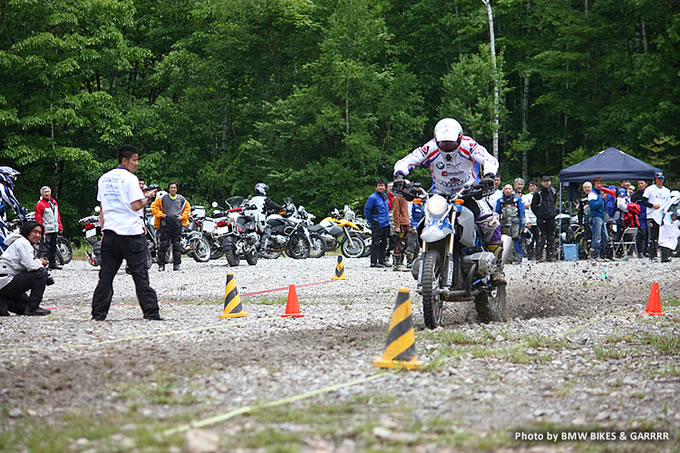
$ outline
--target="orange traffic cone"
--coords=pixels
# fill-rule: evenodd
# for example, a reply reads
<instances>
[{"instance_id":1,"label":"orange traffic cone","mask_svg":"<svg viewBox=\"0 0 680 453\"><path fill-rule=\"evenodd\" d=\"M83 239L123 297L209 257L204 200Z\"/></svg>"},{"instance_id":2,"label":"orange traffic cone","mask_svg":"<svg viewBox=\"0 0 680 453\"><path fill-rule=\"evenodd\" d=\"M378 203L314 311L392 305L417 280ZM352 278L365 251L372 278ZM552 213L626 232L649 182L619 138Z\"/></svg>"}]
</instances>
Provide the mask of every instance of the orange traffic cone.
<instances>
[{"instance_id":1,"label":"orange traffic cone","mask_svg":"<svg viewBox=\"0 0 680 453\"><path fill-rule=\"evenodd\" d=\"M666 316L661 310L660 299L660 294L658 282L653 282L647 304L646 310L643 314L654 316Z\"/></svg>"},{"instance_id":2,"label":"orange traffic cone","mask_svg":"<svg viewBox=\"0 0 680 453\"><path fill-rule=\"evenodd\" d=\"M303 317L304 315L299 312L299 307L297 294L295 285L290 285L288 294L286 310L284 315L281 315L281 317Z\"/></svg>"}]
</instances>

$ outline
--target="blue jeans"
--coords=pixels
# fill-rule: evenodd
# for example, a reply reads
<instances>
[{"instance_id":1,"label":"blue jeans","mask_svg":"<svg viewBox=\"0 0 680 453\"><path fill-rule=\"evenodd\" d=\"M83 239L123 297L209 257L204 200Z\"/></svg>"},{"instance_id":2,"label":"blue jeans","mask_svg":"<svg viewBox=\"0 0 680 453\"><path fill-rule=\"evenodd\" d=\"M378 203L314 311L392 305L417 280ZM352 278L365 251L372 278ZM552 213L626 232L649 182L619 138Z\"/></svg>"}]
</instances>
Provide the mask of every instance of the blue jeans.
<instances>
[{"instance_id":1,"label":"blue jeans","mask_svg":"<svg viewBox=\"0 0 680 453\"><path fill-rule=\"evenodd\" d=\"M599 258L606 258L606 248L608 241L608 236L605 223L603 218L595 217L591 216L589 222L592 235L591 249L595 250L596 255L599 251Z\"/></svg>"}]
</instances>

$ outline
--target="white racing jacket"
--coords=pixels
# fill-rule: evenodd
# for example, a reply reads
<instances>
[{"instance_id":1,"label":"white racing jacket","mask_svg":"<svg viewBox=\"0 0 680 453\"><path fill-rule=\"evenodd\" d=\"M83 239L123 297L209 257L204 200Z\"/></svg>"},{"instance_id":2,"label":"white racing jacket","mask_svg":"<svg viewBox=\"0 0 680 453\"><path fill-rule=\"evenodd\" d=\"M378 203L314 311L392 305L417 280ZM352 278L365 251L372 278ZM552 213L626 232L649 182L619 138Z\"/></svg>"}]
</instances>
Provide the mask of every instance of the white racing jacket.
<instances>
[{"instance_id":1,"label":"white racing jacket","mask_svg":"<svg viewBox=\"0 0 680 453\"><path fill-rule=\"evenodd\" d=\"M422 146L417 148L394 164L394 174L401 173L406 176L415 168L421 166L430 168L433 182L433 192L441 194L450 195L460 191L463 187L479 180L480 172L479 164L483 164L484 174L492 173L496 175L499 165L498 160L490 154L484 147L468 136L463 136L460 146L456 152L446 153L440 151L434 138Z\"/></svg>"}]
</instances>

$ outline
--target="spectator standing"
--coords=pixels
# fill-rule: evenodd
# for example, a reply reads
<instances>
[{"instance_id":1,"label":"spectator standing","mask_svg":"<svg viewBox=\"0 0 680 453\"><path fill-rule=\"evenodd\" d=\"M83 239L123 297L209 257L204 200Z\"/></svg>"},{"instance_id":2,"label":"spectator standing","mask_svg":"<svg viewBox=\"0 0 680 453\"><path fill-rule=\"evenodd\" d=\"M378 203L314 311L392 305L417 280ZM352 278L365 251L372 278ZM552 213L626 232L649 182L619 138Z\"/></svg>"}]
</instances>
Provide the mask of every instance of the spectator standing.
<instances>
[{"instance_id":1,"label":"spectator standing","mask_svg":"<svg viewBox=\"0 0 680 453\"><path fill-rule=\"evenodd\" d=\"M98 193L97 198L100 203L100 221L102 232L102 251L99 281L93 295L92 304L92 319L99 321L105 320L109 310L113 294L113 280L124 258L130 268L135 286L137 297L145 319L161 320L156 293L150 286L146 261L146 240L143 233L143 226L138 213L155 194L155 190L144 195L134 174L138 166L139 151L135 146L123 145L118 150L119 167L104 174L98 181Z\"/></svg>"},{"instance_id":2,"label":"spectator standing","mask_svg":"<svg viewBox=\"0 0 680 453\"><path fill-rule=\"evenodd\" d=\"M61 269L61 266L57 263L56 258L57 236L63 232L63 228L57 201L52 196L51 188L48 186L43 186L40 191L41 198L35 207L35 221L44 226L44 234L39 246L39 256L47 258L50 269Z\"/></svg>"},{"instance_id":3,"label":"spectator standing","mask_svg":"<svg viewBox=\"0 0 680 453\"><path fill-rule=\"evenodd\" d=\"M419 223L424 216L423 198L415 198L411 204L410 215L410 229L407 241L407 267L410 269L416 257L417 257L420 246L419 241L419 237L417 229Z\"/></svg>"},{"instance_id":4,"label":"spectator standing","mask_svg":"<svg viewBox=\"0 0 680 453\"><path fill-rule=\"evenodd\" d=\"M657 171L655 177L655 184L647 187L644 192L642 197L641 204L647 207L648 241L648 252L650 260L653 261L657 258L657 253L659 234L659 227L662 223L663 217L663 204L670 200L670 190L664 186L665 178L662 171ZM665 247L660 247L661 255L661 261L666 262L670 261L671 250Z\"/></svg>"},{"instance_id":5,"label":"spectator standing","mask_svg":"<svg viewBox=\"0 0 680 453\"><path fill-rule=\"evenodd\" d=\"M503 189L503 195L497 202L495 210L500 216L501 222L502 232L512 238L514 249L512 253L512 260L518 263L522 263L523 254L520 235L525 225L525 209L521 198L514 193L513 186L507 184Z\"/></svg>"},{"instance_id":6,"label":"spectator standing","mask_svg":"<svg viewBox=\"0 0 680 453\"><path fill-rule=\"evenodd\" d=\"M20 234L14 233L10 234L6 239L7 248L0 258L0 316L9 316L9 310L19 315L27 315L32 316L49 314L50 310L39 308L45 289L50 277L45 267L49 264L45 258L35 258L35 250L34 246L40 242L45 228L36 221L28 221L21 227ZM25 293L30 289L30 297Z\"/></svg>"},{"instance_id":7,"label":"spectator standing","mask_svg":"<svg viewBox=\"0 0 680 453\"><path fill-rule=\"evenodd\" d=\"M542 177L541 182L541 187L534 194L531 205L531 208L537 219L537 226L539 233L535 253L535 258L538 262L543 260L543 249L545 246L545 260L549 262L554 261L554 253L553 249L554 245L556 206L556 191L551 185L551 178L547 175Z\"/></svg>"},{"instance_id":8,"label":"spectator standing","mask_svg":"<svg viewBox=\"0 0 680 453\"><path fill-rule=\"evenodd\" d=\"M152 212L155 218L154 227L160 230L160 243L158 257L158 268L160 272L165 270L165 261L167 249L172 242L173 258L173 271L180 271L181 257L181 249L180 240L183 227L189 224L190 205L183 195L178 193L178 183L173 181L168 186L168 193L156 199L151 206Z\"/></svg>"},{"instance_id":9,"label":"spectator standing","mask_svg":"<svg viewBox=\"0 0 680 453\"><path fill-rule=\"evenodd\" d=\"M638 204L640 207L640 213L638 216L640 225L636 239L638 255L638 258L642 258L643 256L647 256L647 243L648 239L647 216L647 208L642 202L644 192L648 185L647 181L641 180L637 182L638 190L634 192L631 197L631 201Z\"/></svg>"},{"instance_id":10,"label":"spectator standing","mask_svg":"<svg viewBox=\"0 0 680 453\"><path fill-rule=\"evenodd\" d=\"M588 197L588 205L590 212L590 224L592 239L590 253L591 257L599 261L606 261L606 248L608 241L608 235L605 222L606 210L605 201L602 195L603 183L602 177L597 176L592 179L592 189Z\"/></svg>"},{"instance_id":11,"label":"spectator standing","mask_svg":"<svg viewBox=\"0 0 680 453\"><path fill-rule=\"evenodd\" d=\"M385 252L387 245L390 227L389 206L385 192L386 188L386 184L384 180L378 180L375 187L376 191L368 198L364 208L364 216L371 226L371 234L372 239L371 250L371 267L385 268Z\"/></svg>"},{"instance_id":12,"label":"spectator standing","mask_svg":"<svg viewBox=\"0 0 680 453\"><path fill-rule=\"evenodd\" d=\"M587 181L582 185L583 196L579 201L577 209L577 213L579 225L583 232L583 240L582 245L585 251L589 253L589 247L586 247L587 241L593 240L590 225L590 220L589 195L592 191L592 183Z\"/></svg>"},{"instance_id":13,"label":"spectator standing","mask_svg":"<svg viewBox=\"0 0 680 453\"><path fill-rule=\"evenodd\" d=\"M528 193L522 196L522 200L525 208L525 219L526 227L532 234L533 239L527 245L526 255L528 259L534 259L534 250L538 234L537 223L537 218L531 209L531 205L535 192L537 189L537 185L535 181L532 180L528 182Z\"/></svg>"},{"instance_id":14,"label":"spectator standing","mask_svg":"<svg viewBox=\"0 0 680 453\"><path fill-rule=\"evenodd\" d=\"M410 230L410 221L407 200L402 196L395 194L392 200L392 215L396 238L394 250L393 271L406 271L407 269L404 264L404 260L407 244L407 237Z\"/></svg>"},{"instance_id":15,"label":"spectator standing","mask_svg":"<svg viewBox=\"0 0 680 453\"><path fill-rule=\"evenodd\" d=\"M514 190L515 195L521 198L524 195L523 190L524 192L525 181L521 178L516 178L513 182Z\"/></svg>"},{"instance_id":16,"label":"spectator standing","mask_svg":"<svg viewBox=\"0 0 680 453\"><path fill-rule=\"evenodd\" d=\"M495 174L493 178L494 182L495 192L485 198L491 210L495 210L496 204L498 200L503 196L503 192L500 187L501 179L499 174Z\"/></svg>"}]
</instances>

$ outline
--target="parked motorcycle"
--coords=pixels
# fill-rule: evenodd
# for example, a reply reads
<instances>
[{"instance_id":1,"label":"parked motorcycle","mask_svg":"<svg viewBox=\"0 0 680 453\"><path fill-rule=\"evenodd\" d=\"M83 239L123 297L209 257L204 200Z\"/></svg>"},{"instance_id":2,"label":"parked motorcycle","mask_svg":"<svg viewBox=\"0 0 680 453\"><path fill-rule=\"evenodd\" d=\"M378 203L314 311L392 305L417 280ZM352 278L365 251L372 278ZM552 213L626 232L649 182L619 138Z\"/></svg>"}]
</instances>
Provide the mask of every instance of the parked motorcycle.
<instances>
[{"instance_id":1,"label":"parked motorcycle","mask_svg":"<svg viewBox=\"0 0 680 453\"><path fill-rule=\"evenodd\" d=\"M226 236L231 230L225 209L220 207L217 202L212 202L213 212L211 216L204 216L202 220L202 228L203 234L210 246L210 259L215 260L220 259L224 254L224 240Z\"/></svg>"},{"instance_id":2,"label":"parked motorcycle","mask_svg":"<svg viewBox=\"0 0 680 453\"><path fill-rule=\"evenodd\" d=\"M311 246L311 237L304 221L300 218L291 216L296 210L291 209L292 199L283 200L286 204L285 216L278 213L264 213L268 214L265 221L266 227L271 231L266 241L266 246L260 249L260 256L270 259L278 258L285 251L288 256L295 259L303 259L309 257ZM243 210L247 213L252 212L257 208L251 205ZM258 232L264 236L266 234L263 230Z\"/></svg>"},{"instance_id":3,"label":"parked motorcycle","mask_svg":"<svg viewBox=\"0 0 680 453\"><path fill-rule=\"evenodd\" d=\"M91 249L86 251L88 263L93 266L99 266L101 263L101 239L102 235L99 215L92 215L79 219L78 222L84 226L82 231L85 235L86 242L90 245ZM94 211L98 213L100 212L100 206L95 206Z\"/></svg>"},{"instance_id":4,"label":"parked motorcycle","mask_svg":"<svg viewBox=\"0 0 680 453\"><path fill-rule=\"evenodd\" d=\"M362 256L365 251L365 244L364 239L360 234L360 228L351 221L341 217L340 213L336 207L332 212L330 216L325 218L317 225L310 227L310 232L320 235L324 240L326 247L332 249L336 249L339 245L343 256L349 258L357 258Z\"/></svg>"},{"instance_id":5,"label":"parked motorcycle","mask_svg":"<svg viewBox=\"0 0 680 453\"><path fill-rule=\"evenodd\" d=\"M414 265L414 275L417 279L417 290L422 296L423 311L426 327L433 329L440 325L442 320L444 301L466 302L473 300L481 322L501 320L505 307L506 285L494 285L491 278L497 267L495 255L486 248L478 231L473 212L463 205L466 200L476 201L494 192L493 182L484 181L480 184L474 184L453 195L428 194L425 203L425 216L418 226L419 236L422 241L422 253ZM407 184L400 191L408 199L415 197L412 184Z\"/></svg>"},{"instance_id":6,"label":"parked motorcycle","mask_svg":"<svg viewBox=\"0 0 680 453\"><path fill-rule=\"evenodd\" d=\"M230 266L239 266L241 257L244 257L249 265L256 265L258 260L258 252L259 238L256 231L256 224L254 218L243 213L246 206L244 198L239 196L227 198L226 203L231 208L226 211L228 220L226 222L227 232L223 240L224 254Z\"/></svg>"}]
</instances>

